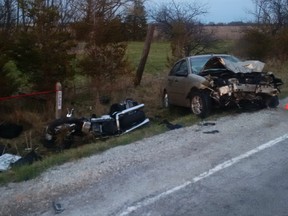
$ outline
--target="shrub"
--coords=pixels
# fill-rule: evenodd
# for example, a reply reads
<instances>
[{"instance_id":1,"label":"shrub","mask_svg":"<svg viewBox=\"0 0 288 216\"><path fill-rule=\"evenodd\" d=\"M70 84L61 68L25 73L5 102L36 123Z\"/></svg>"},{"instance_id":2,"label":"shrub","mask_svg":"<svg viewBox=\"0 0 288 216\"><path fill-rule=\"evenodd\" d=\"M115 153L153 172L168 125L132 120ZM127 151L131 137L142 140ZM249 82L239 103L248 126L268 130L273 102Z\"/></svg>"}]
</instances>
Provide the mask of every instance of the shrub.
<instances>
[{"instance_id":1,"label":"shrub","mask_svg":"<svg viewBox=\"0 0 288 216\"><path fill-rule=\"evenodd\" d=\"M92 78L93 81L98 90L107 85L107 83L112 86L117 80L119 78L122 76L131 74L132 70L131 69L128 61L126 57L126 51L127 45L123 43L111 43L104 45L98 45L100 46L95 45L87 48L87 55L81 61L81 65L85 74Z\"/></svg>"},{"instance_id":2,"label":"shrub","mask_svg":"<svg viewBox=\"0 0 288 216\"><path fill-rule=\"evenodd\" d=\"M271 53L270 51L271 56L277 57L277 59L284 61L287 59L288 53L288 29L284 29L276 35L273 41L273 49Z\"/></svg>"},{"instance_id":3,"label":"shrub","mask_svg":"<svg viewBox=\"0 0 288 216\"><path fill-rule=\"evenodd\" d=\"M246 33L236 44L235 48L235 52L234 52L236 55L251 59L256 59L263 60L268 57L269 53L270 54L272 43L271 37L258 29L248 29Z\"/></svg>"}]
</instances>

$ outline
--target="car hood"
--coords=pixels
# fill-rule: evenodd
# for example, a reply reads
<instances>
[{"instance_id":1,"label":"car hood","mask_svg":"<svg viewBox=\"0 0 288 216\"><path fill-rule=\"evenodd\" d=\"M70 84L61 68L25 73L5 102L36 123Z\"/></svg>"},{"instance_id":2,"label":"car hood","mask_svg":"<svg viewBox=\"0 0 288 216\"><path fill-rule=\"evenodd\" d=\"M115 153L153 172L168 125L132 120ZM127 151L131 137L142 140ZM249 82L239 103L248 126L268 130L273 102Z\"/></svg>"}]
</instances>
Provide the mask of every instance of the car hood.
<instances>
[{"instance_id":1,"label":"car hood","mask_svg":"<svg viewBox=\"0 0 288 216\"><path fill-rule=\"evenodd\" d=\"M207 61L202 70L203 71L207 71L219 69L226 69L233 72L237 73L242 72L240 73L258 72L262 72L265 65L266 64L260 61L255 61L251 60L249 61L245 61L233 62L225 59L221 57L213 57Z\"/></svg>"}]
</instances>

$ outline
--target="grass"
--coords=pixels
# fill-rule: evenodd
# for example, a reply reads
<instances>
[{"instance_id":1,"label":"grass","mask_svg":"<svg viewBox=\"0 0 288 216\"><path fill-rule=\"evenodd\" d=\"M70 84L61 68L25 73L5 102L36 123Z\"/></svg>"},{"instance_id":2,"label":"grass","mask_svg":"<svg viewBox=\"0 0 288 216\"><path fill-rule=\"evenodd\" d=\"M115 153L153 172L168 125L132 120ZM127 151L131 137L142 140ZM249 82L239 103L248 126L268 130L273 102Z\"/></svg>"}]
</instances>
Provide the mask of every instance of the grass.
<instances>
[{"instance_id":1,"label":"grass","mask_svg":"<svg viewBox=\"0 0 288 216\"><path fill-rule=\"evenodd\" d=\"M153 75L160 74L164 71L166 70L167 57L171 54L170 51L170 46L169 42L152 42L144 73L148 73ZM133 68L137 68L138 65L143 51L144 46L143 42L130 42L128 45L127 55L132 64Z\"/></svg>"},{"instance_id":2,"label":"grass","mask_svg":"<svg viewBox=\"0 0 288 216\"><path fill-rule=\"evenodd\" d=\"M46 151L43 160L30 165L12 169L6 172L0 173L0 184L2 185L11 182L19 182L31 179L36 177L49 168L71 161L97 154L116 146L123 145L162 133L168 130L164 125L159 123L166 118L168 121L186 126L192 125L197 123L201 120L191 114L189 109L173 107L169 110L163 110L161 107L161 98L163 79L167 72L166 63L167 57L170 53L170 48L169 43L165 42L157 43L153 42L152 45L142 81L140 87L125 89L121 94L134 99L145 104L145 113L152 120L149 125L122 136L111 138L105 141L97 141L87 145L81 145L74 148L58 153L45 150L40 143L39 138L33 141L34 147L39 146L39 153ZM273 71L278 76L282 78L285 84L282 88L281 98L288 95L287 74L288 64L280 64L277 62L269 62L266 69ZM136 68L139 62L143 49L143 42L131 42L128 46L128 51L127 55L133 66ZM41 128L39 116L34 116L29 113L20 113L15 116L20 119L35 122L33 127L38 129L37 133L41 133ZM217 43L213 52L229 53L233 44L231 41ZM227 115L227 111L223 112L221 110L216 112L206 120L214 120L222 116ZM89 106L83 101L77 104L84 104L88 107ZM76 107L77 111L84 107ZM95 97L88 100L96 101ZM108 106L102 109L108 109ZM99 103L97 105L99 110Z\"/></svg>"}]
</instances>

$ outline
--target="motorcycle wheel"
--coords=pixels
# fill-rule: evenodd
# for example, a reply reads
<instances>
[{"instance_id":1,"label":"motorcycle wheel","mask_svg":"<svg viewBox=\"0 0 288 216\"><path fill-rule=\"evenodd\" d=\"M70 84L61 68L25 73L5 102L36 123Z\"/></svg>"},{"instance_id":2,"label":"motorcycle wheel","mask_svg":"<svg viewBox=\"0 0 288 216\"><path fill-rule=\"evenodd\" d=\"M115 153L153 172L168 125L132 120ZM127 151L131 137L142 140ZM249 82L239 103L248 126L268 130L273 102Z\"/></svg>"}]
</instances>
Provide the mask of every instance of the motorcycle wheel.
<instances>
[{"instance_id":1,"label":"motorcycle wheel","mask_svg":"<svg viewBox=\"0 0 288 216\"><path fill-rule=\"evenodd\" d=\"M63 119L58 119L50 123L47 127L45 132L44 145L45 147L50 148L56 148L61 150L65 149L70 148L73 143L74 137L76 135L82 135L81 129L82 127L83 122L79 119L71 118L61 118Z\"/></svg>"}]
</instances>

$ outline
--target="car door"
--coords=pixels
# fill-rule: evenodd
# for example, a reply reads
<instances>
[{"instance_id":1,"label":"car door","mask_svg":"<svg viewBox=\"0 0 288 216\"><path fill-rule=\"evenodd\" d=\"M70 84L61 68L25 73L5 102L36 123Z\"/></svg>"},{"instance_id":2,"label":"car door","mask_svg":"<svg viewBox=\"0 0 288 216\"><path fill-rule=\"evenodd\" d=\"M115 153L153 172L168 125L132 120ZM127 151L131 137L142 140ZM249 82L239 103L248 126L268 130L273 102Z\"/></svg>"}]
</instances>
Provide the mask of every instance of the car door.
<instances>
[{"instance_id":1,"label":"car door","mask_svg":"<svg viewBox=\"0 0 288 216\"><path fill-rule=\"evenodd\" d=\"M186 59L183 59L176 63L173 67L168 77L167 90L169 98L169 102L172 104L181 106L185 106L186 104L186 95L187 97L186 90L186 83L189 72L188 64Z\"/></svg>"}]
</instances>

